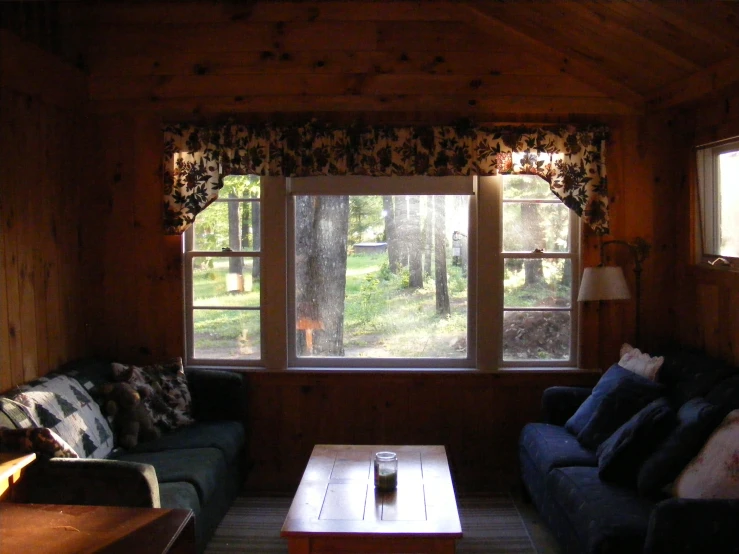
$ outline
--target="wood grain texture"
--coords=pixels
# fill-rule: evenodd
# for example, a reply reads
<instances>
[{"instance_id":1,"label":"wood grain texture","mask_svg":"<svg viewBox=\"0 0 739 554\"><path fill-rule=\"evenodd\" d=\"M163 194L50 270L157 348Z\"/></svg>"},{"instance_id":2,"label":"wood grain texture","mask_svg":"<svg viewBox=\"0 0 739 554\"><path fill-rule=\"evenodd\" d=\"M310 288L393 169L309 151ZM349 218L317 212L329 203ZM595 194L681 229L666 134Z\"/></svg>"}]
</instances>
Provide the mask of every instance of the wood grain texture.
<instances>
[{"instance_id":1,"label":"wood grain texture","mask_svg":"<svg viewBox=\"0 0 739 554\"><path fill-rule=\"evenodd\" d=\"M249 457L254 465L246 483L248 490L290 492L297 487L314 446L320 444L441 444L445 446L456 491L505 491L516 475L517 437L523 425L540 417L539 409L542 390L551 384L592 385L600 374L595 372L430 372L392 372L292 371L288 372L254 372L245 375L248 385L248 405L251 436Z\"/></svg>"},{"instance_id":2,"label":"wood grain texture","mask_svg":"<svg viewBox=\"0 0 739 554\"><path fill-rule=\"evenodd\" d=\"M80 215L80 196L86 185L84 164L89 145L88 123L82 116L87 92L81 93L78 84L86 82L80 73L35 47L13 38L4 31L0 36L4 45L12 44L13 62L3 66L4 79L0 88L0 112L3 124L0 128L0 143L3 153L3 171L0 177L0 188L3 192L0 209L2 256L0 269L2 290L0 314L0 389L4 390L53 370L60 364L85 353L84 323L80 311L84 281L79 259ZM71 84L61 98L45 91L58 87L58 79Z\"/></svg>"}]
</instances>

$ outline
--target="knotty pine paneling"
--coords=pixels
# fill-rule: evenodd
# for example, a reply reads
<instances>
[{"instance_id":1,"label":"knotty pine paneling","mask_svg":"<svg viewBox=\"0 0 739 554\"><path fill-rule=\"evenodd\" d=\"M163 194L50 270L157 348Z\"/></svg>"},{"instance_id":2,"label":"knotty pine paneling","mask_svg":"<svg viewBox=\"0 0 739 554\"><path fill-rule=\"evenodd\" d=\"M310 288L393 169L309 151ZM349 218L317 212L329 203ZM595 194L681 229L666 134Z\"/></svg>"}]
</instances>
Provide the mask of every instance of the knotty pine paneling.
<instances>
[{"instance_id":1,"label":"knotty pine paneling","mask_svg":"<svg viewBox=\"0 0 739 554\"><path fill-rule=\"evenodd\" d=\"M540 400L543 389L551 385L592 386L599 374L584 372L511 372L489 373L466 372L392 373L291 371L293 372L248 372L249 456L253 466L245 484L249 490L263 492L292 492L297 486L314 444L442 444L446 447L457 491L505 491L516 483L517 439L523 424L540 419Z\"/></svg>"},{"instance_id":2,"label":"knotty pine paneling","mask_svg":"<svg viewBox=\"0 0 739 554\"><path fill-rule=\"evenodd\" d=\"M663 158L665 167L672 164L676 189L675 200L676 212L674 216L677 237L676 266L678 284L673 308L678 324L676 336L677 342L705 350L711 354L739 366L739 273L702 265L695 265L693 257L695 236L693 231L697 222L697 210L695 172L690 168L694 162L694 146L711 142L739 136L739 114L736 109L739 104L739 85L721 94L713 95L699 104L670 112L673 158ZM675 158L687 160L675 168L674 163Z\"/></svg>"},{"instance_id":3,"label":"knotty pine paneling","mask_svg":"<svg viewBox=\"0 0 739 554\"><path fill-rule=\"evenodd\" d=\"M45 374L67 361L86 354L85 322L80 310L83 304L84 272L80 262L83 236L81 199L86 187L89 140L88 126L83 107L87 95L74 94L85 88L85 77L37 48L21 41L6 31L0 31L1 71L3 78L0 88L0 149L4 166L0 174L0 366L0 391ZM49 90L59 86L58 77L68 81L69 90L58 94Z\"/></svg>"}]
</instances>

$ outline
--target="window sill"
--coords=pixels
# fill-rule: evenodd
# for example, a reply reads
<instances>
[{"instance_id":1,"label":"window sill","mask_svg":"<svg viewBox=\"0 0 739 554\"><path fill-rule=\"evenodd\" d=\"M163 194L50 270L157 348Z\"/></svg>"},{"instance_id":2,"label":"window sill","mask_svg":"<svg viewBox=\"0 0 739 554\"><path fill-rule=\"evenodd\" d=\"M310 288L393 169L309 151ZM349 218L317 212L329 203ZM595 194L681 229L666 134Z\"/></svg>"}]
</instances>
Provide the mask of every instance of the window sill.
<instances>
[{"instance_id":1,"label":"window sill","mask_svg":"<svg viewBox=\"0 0 739 554\"><path fill-rule=\"evenodd\" d=\"M440 367L414 368L406 367L402 368L374 367L295 367L275 369L255 367L204 365L189 365L187 369L197 369L223 371L232 371L243 373L309 374L347 374L356 373L389 374L511 374L549 374L561 372L571 374L600 374L601 370L593 369L585 369L574 367L505 367L490 369L466 368L453 367L449 368Z\"/></svg>"}]
</instances>

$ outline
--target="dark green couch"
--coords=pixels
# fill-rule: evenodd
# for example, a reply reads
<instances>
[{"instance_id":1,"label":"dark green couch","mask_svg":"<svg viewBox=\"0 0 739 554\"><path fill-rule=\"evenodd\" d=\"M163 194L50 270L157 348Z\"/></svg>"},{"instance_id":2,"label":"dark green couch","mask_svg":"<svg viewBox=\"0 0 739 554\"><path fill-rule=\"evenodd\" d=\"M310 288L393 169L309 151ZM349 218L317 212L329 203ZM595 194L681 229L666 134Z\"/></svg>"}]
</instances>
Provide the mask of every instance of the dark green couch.
<instances>
[{"instance_id":1,"label":"dark green couch","mask_svg":"<svg viewBox=\"0 0 739 554\"><path fill-rule=\"evenodd\" d=\"M186 370L188 386L191 393L193 414L196 423L163 435L158 439L140 444L132 450L115 449L104 458L52 458L34 463L20 484L19 493L24 502L43 503L133 506L189 509L194 511L198 551L202 552L223 517L239 492L245 476L245 457L246 437L244 425L245 391L242 376L234 372L203 370ZM93 360L73 362L45 377L42 384L60 375L72 378L89 390L112 377L109 363ZM0 427L21 427L20 421L14 421L11 409L0 413ZM12 399L15 391L10 390L5 396Z\"/></svg>"}]
</instances>

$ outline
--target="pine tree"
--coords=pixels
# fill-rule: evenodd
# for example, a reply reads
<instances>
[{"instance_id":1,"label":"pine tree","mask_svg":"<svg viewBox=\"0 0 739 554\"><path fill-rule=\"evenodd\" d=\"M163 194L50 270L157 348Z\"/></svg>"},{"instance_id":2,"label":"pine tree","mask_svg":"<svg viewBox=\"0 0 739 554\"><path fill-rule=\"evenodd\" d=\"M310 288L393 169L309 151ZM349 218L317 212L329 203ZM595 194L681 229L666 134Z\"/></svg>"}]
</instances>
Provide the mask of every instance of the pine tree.
<instances>
[{"instance_id":1,"label":"pine tree","mask_svg":"<svg viewBox=\"0 0 739 554\"><path fill-rule=\"evenodd\" d=\"M41 405L37 404L35 408L37 418L40 426L49 428L53 428L57 426L62 421Z\"/></svg>"},{"instance_id":2,"label":"pine tree","mask_svg":"<svg viewBox=\"0 0 739 554\"><path fill-rule=\"evenodd\" d=\"M78 408L73 405L62 396L60 394L54 393L54 397L57 403L61 409L63 414L65 418L78 412Z\"/></svg>"}]
</instances>

